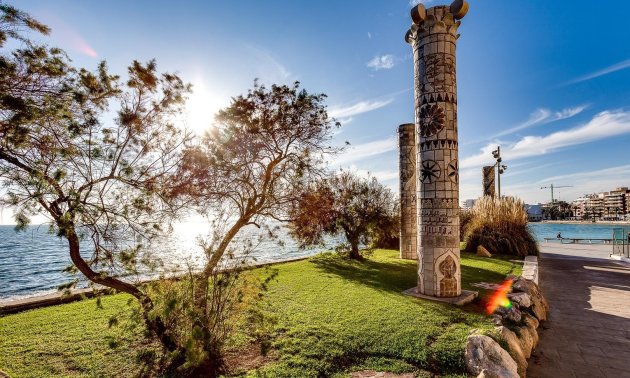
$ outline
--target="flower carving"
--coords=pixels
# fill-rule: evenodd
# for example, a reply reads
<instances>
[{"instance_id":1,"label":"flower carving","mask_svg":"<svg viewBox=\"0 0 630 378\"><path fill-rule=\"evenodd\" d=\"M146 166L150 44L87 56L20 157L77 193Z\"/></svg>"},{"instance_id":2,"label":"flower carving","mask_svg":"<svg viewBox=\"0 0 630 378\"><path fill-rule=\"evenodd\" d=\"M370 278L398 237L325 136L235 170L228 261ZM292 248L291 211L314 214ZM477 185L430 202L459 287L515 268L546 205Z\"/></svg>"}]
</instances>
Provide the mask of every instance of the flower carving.
<instances>
[{"instance_id":1,"label":"flower carving","mask_svg":"<svg viewBox=\"0 0 630 378\"><path fill-rule=\"evenodd\" d=\"M420 122L420 133L421 137L429 137L438 133L444 127L445 123L445 115L443 109L436 104L433 104L422 107L420 110L420 114L419 118Z\"/></svg>"},{"instance_id":2,"label":"flower carving","mask_svg":"<svg viewBox=\"0 0 630 378\"><path fill-rule=\"evenodd\" d=\"M421 181L424 183L432 183L440 177L441 172L438 163L432 160L426 160L422 162L421 173Z\"/></svg>"},{"instance_id":3,"label":"flower carving","mask_svg":"<svg viewBox=\"0 0 630 378\"><path fill-rule=\"evenodd\" d=\"M458 163L457 159L454 159L448 164L447 173L448 176L452 182L456 184L458 183L459 175Z\"/></svg>"}]
</instances>

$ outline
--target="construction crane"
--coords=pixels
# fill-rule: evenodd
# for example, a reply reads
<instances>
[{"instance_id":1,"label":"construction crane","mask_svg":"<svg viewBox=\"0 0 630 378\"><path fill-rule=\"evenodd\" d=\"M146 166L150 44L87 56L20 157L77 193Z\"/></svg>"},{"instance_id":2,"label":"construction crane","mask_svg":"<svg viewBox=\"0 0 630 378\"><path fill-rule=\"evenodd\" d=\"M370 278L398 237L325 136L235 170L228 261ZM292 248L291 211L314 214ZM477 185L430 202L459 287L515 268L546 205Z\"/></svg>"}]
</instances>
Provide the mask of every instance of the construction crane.
<instances>
[{"instance_id":1,"label":"construction crane","mask_svg":"<svg viewBox=\"0 0 630 378\"><path fill-rule=\"evenodd\" d=\"M542 189L550 189L551 191L551 204L553 204L555 202L554 197L554 188L564 188L573 187L571 186L555 186L552 184L549 185L551 186L546 186L539 188Z\"/></svg>"}]
</instances>

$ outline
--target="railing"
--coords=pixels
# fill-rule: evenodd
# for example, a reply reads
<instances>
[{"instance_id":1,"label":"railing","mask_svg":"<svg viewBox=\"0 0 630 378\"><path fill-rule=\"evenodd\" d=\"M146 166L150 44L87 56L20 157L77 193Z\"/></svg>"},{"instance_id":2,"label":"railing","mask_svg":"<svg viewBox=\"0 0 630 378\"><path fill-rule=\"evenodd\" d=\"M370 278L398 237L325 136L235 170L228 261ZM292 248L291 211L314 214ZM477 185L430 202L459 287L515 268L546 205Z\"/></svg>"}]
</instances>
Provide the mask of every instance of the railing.
<instances>
[{"instance_id":1,"label":"railing","mask_svg":"<svg viewBox=\"0 0 630 378\"><path fill-rule=\"evenodd\" d=\"M544 238L545 242L559 242L562 244L613 244L613 239L609 238L571 238L563 237L559 238Z\"/></svg>"},{"instance_id":2,"label":"railing","mask_svg":"<svg viewBox=\"0 0 630 378\"><path fill-rule=\"evenodd\" d=\"M612 240L613 250L612 254L615 255L630 258L630 229L620 228L613 228L613 235Z\"/></svg>"}]
</instances>

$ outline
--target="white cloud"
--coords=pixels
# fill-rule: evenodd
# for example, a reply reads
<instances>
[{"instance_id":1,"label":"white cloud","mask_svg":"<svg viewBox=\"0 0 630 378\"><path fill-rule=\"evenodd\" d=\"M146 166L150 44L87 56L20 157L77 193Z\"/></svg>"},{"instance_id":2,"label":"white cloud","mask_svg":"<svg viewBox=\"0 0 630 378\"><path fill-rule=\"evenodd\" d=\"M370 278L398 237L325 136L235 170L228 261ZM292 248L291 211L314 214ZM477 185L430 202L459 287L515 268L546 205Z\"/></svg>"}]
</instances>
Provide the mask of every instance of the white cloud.
<instances>
[{"instance_id":1,"label":"white cloud","mask_svg":"<svg viewBox=\"0 0 630 378\"><path fill-rule=\"evenodd\" d=\"M620 186L630 186L630 164L620 166L577 172L561 175L551 176L538 181L511 185L509 180L505 180L505 193L523 198L526 202L533 203L550 201L550 193L549 189L541 189L542 186L548 186L552 183L556 186L563 186L567 185L571 186L554 190L554 198L569 202L585 194L588 194L609 191Z\"/></svg>"},{"instance_id":2,"label":"white cloud","mask_svg":"<svg viewBox=\"0 0 630 378\"><path fill-rule=\"evenodd\" d=\"M516 142L502 146L502 154L505 160L514 160L531 156L538 156L553 152L562 148L586 143L630 132L630 112L618 110L614 111L605 111L595 115L587 124L570 129L556 132L543 136L525 136ZM466 158L461 161L460 168L480 166L493 162L491 153L496 147L497 143L492 143L483 147L480 153Z\"/></svg>"},{"instance_id":3,"label":"white cloud","mask_svg":"<svg viewBox=\"0 0 630 378\"><path fill-rule=\"evenodd\" d=\"M278 84L292 82L297 78L268 51L261 48L249 45L245 45L253 54L256 61L256 76L263 82L274 83Z\"/></svg>"},{"instance_id":4,"label":"white cloud","mask_svg":"<svg viewBox=\"0 0 630 378\"><path fill-rule=\"evenodd\" d=\"M351 117L346 117L348 118L342 118L338 119L338 122L341 123L342 126L350 123L355 119Z\"/></svg>"},{"instance_id":5,"label":"white cloud","mask_svg":"<svg viewBox=\"0 0 630 378\"><path fill-rule=\"evenodd\" d=\"M371 100L361 101L354 104L341 106L333 106L328 109L328 115L335 118L345 118L368 112L381 108L388 105L393 102L393 98L385 100Z\"/></svg>"},{"instance_id":6,"label":"white cloud","mask_svg":"<svg viewBox=\"0 0 630 378\"><path fill-rule=\"evenodd\" d=\"M345 152L338 156L332 163L338 166L343 166L370 157L378 155L395 150L398 142L396 137L390 137L390 138L379 140L357 145L352 145L345 150Z\"/></svg>"},{"instance_id":7,"label":"white cloud","mask_svg":"<svg viewBox=\"0 0 630 378\"><path fill-rule=\"evenodd\" d=\"M390 54L378 56L376 56L372 59L366 64L368 68L371 68L376 71L386 69L390 69L394 67L395 63L395 57Z\"/></svg>"},{"instance_id":8,"label":"white cloud","mask_svg":"<svg viewBox=\"0 0 630 378\"><path fill-rule=\"evenodd\" d=\"M435 1L433 0L410 0L409 3L410 6L414 6L419 4L421 3L425 5L425 6L430 4Z\"/></svg>"},{"instance_id":9,"label":"white cloud","mask_svg":"<svg viewBox=\"0 0 630 378\"><path fill-rule=\"evenodd\" d=\"M384 182L394 180L398 180L399 176L398 170L388 170L376 171L361 169L354 165L348 167L350 171L354 172L359 175L365 177L371 176L377 178L379 181Z\"/></svg>"},{"instance_id":10,"label":"white cloud","mask_svg":"<svg viewBox=\"0 0 630 378\"><path fill-rule=\"evenodd\" d=\"M581 76L564 83L564 85L569 85L589 80L602 76L618 71L628 68L630 68L630 59L628 59L605 68L591 73L586 75Z\"/></svg>"},{"instance_id":11,"label":"white cloud","mask_svg":"<svg viewBox=\"0 0 630 378\"><path fill-rule=\"evenodd\" d=\"M372 39L372 34L369 32L367 32L368 39Z\"/></svg>"},{"instance_id":12,"label":"white cloud","mask_svg":"<svg viewBox=\"0 0 630 378\"><path fill-rule=\"evenodd\" d=\"M553 122L570 118L579 114L589 107L585 104L569 108L565 108L560 111L553 112L545 108L536 109L530 116L528 120L512 128L503 131L492 136L492 138L511 134L517 131L525 129L534 126Z\"/></svg>"}]
</instances>

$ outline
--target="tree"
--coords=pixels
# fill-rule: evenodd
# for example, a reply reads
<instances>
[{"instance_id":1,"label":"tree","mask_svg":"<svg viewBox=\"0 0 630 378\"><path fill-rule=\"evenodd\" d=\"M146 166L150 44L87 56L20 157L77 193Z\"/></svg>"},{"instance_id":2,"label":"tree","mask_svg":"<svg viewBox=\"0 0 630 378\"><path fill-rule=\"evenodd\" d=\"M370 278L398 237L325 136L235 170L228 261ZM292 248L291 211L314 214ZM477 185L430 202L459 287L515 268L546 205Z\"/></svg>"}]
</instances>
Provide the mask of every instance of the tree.
<instances>
[{"instance_id":1,"label":"tree","mask_svg":"<svg viewBox=\"0 0 630 378\"><path fill-rule=\"evenodd\" d=\"M171 351L178 347L159 316L152 314L154 303L144 288L122 278L124 273L139 273L143 262L147 262L146 269L154 268L160 263L146 245L162 232L164 223L169 221L179 206L168 196L171 179L180 161L181 149L190 137L172 124L173 119L180 111L189 88L177 75L166 73L158 76L154 60L144 64L134 61L128 71L128 80L122 84L118 76L109 74L103 61L95 73L73 67L63 51L34 44L21 33L25 29L47 34L49 29L26 14L6 5L0 5L0 48L10 37L22 45L10 53L3 51L0 57L0 179L5 192L0 203L15 207L18 228L26 228L32 215L43 214L49 219L53 231L67 240L73 267L84 275L90 282L130 294L137 299L147 328ZM118 104L117 116L105 125L102 121L111 103ZM83 250L80 243L82 239L90 240L93 251Z\"/></svg>"},{"instance_id":2,"label":"tree","mask_svg":"<svg viewBox=\"0 0 630 378\"><path fill-rule=\"evenodd\" d=\"M200 143L185 150L183 164L178 174L177 188L172 192L172 196L189 198L196 203L198 211L212 220L211 237L203 244L206 260L202 270L194 276L193 327L197 336L192 342L194 348L204 351L194 363L216 374L221 371L221 341L212 325L214 316L212 286L207 283L221 267L220 263L242 251L236 251L234 238L245 227L266 227L266 220L286 221L289 208L296 199L295 194L305 181L322 174L325 155L338 150L326 145L332 136L333 128L340 125L327 115L323 94L310 94L296 82L291 86L273 85L269 88L255 82L254 87L244 95L236 96L228 107L218 112L215 126L207 131ZM250 250L255 246L250 244L244 248ZM274 229L267 227L272 237Z\"/></svg>"},{"instance_id":3,"label":"tree","mask_svg":"<svg viewBox=\"0 0 630 378\"><path fill-rule=\"evenodd\" d=\"M343 171L331 177L315 182L303 190L300 197L291 211L291 234L298 239L303 247L322 243L326 235L343 235L349 244L348 257L354 259L361 259L360 246L373 247L373 241L378 235L393 231L398 232L399 228L397 200L391 190L382 184L375 177L363 178L347 171Z\"/></svg>"}]
</instances>

